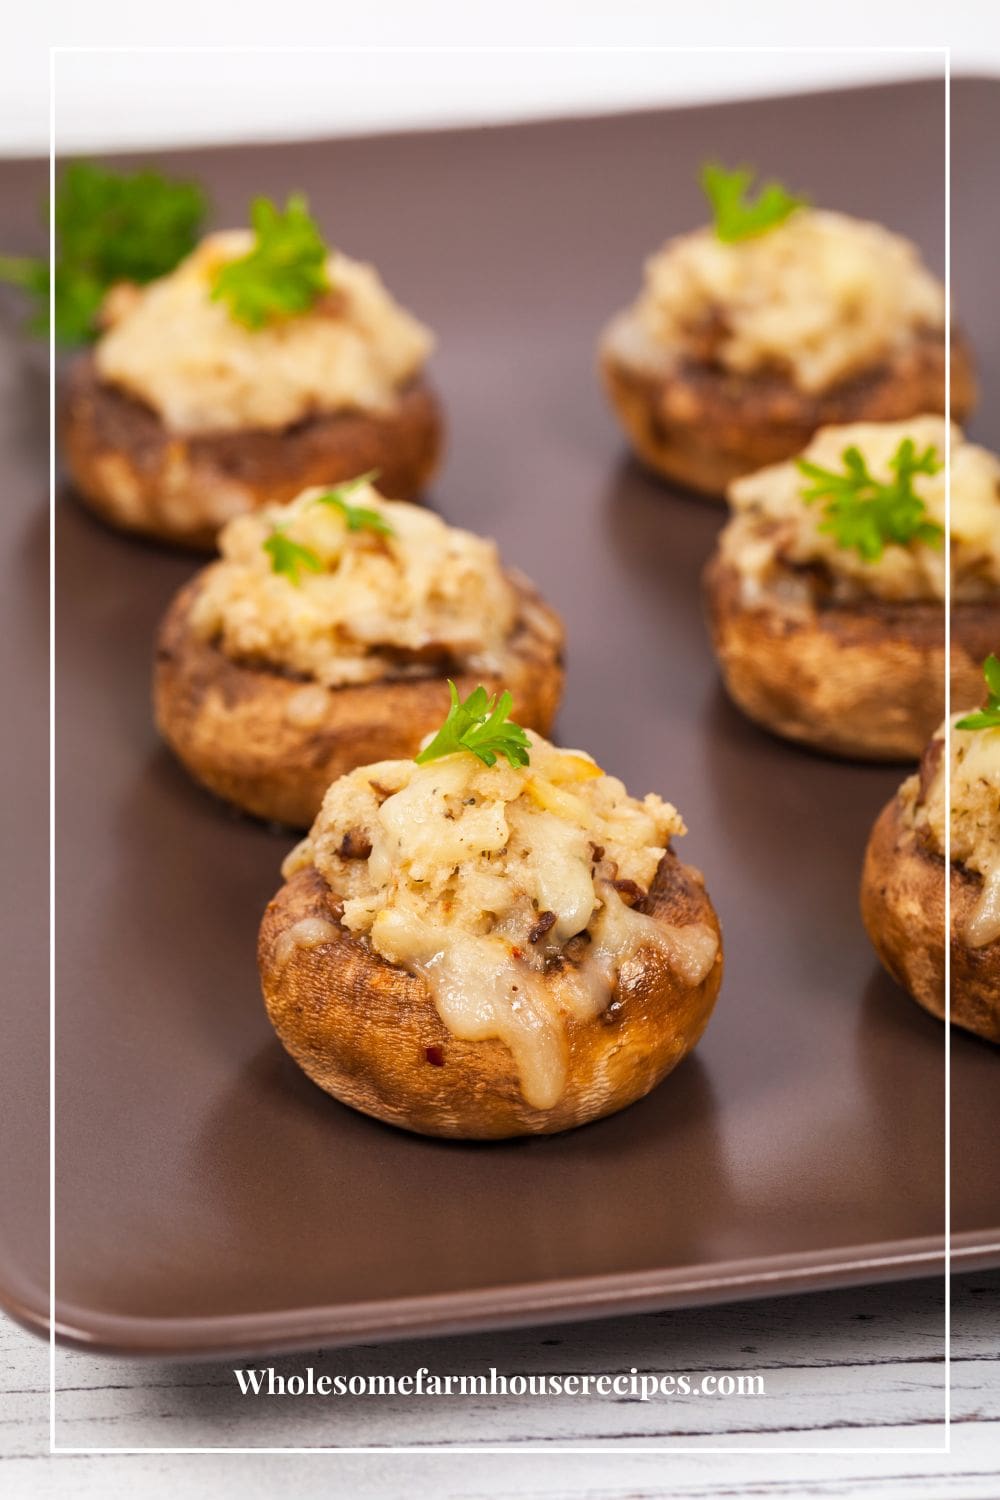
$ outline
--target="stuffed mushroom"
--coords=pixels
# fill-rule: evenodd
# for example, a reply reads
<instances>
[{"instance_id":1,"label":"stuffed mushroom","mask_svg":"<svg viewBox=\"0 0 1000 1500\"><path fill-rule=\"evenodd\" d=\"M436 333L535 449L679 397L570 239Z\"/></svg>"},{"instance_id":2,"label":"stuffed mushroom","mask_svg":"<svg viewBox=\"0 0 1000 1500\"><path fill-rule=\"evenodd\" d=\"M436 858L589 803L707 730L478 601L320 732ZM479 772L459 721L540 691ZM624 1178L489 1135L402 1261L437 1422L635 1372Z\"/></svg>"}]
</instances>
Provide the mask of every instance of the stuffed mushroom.
<instances>
[{"instance_id":1,"label":"stuffed mushroom","mask_svg":"<svg viewBox=\"0 0 1000 1500\"><path fill-rule=\"evenodd\" d=\"M228 523L220 537L221 558L197 574L176 596L159 630L154 677L155 712L162 734L195 779L218 795L258 817L304 828L313 822L330 781L371 760L411 755L448 709L450 677L465 694L479 682L508 686L524 723L548 731L562 691L563 630L560 620L521 573L504 569L494 542L446 524L427 509L384 499L367 475L341 487L309 489L287 505L272 505Z\"/></svg>"},{"instance_id":2,"label":"stuffed mushroom","mask_svg":"<svg viewBox=\"0 0 1000 1500\"><path fill-rule=\"evenodd\" d=\"M732 479L801 452L818 427L862 421L892 421L926 412L945 413L947 364L944 288L921 261L915 246L877 224L814 208L771 183L754 199L746 199L751 173L708 167L702 179L714 211L713 225L672 239L646 263L644 285L635 303L612 320L600 340L600 365L610 400L641 461L668 480L721 499ZM951 347L951 412L962 421L974 403L975 387L970 355L957 335Z\"/></svg>"},{"instance_id":3,"label":"stuffed mushroom","mask_svg":"<svg viewBox=\"0 0 1000 1500\"><path fill-rule=\"evenodd\" d=\"M942 1019L946 1012L945 961L945 889L950 892L951 1021L993 1042L1000 1042L1000 661L991 655L986 666L991 688L989 707L983 712L959 715L941 727L927 747L918 773L907 779L876 821L866 852L861 892L862 915L870 938L885 968L924 1008ZM945 866L946 830L950 819L950 866ZM947 799L945 766L950 759L950 805Z\"/></svg>"},{"instance_id":4,"label":"stuffed mushroom","mask_svg":"<svg viewBox=\"0 0 1000 1500\"><path fill-rule=\"evenodd\" d=\"M171 542L209 549L225 521L274 500L289 500L310 484L332 484L377 466L389 493L406 499L417 496L437 466L443 434L438 402L424 372L433 341L428 330L392 299L374 268L327 248L301 199L292 198L283 213L264 198L253 205L254 230L211 234L171 273L143 287L125 285L111 292L104 309L105 333L72 370L61 416L62 446L72 481L84 502L115 526Z\"/></svg>"},{"instance_id":5,"label":"stuffed mushroom","mask_svg":"<svg viewBox=\"0 0 1000 1500\"><path fill-rule=\"evenodd\" d=\"M723 973L719 924L699 874L679 861L670 840L686 830L676 810L652 793L640 802L582 752L561 750L509 721L509 699L491 700L483 690L454 705L443 728L416 760L391 760L357 769L331 785L312 831L284 863L285 884L265 911L257 953L268 1015L285 1049L320 1087L355 1109L416 1133L492 1139L565 1130L619 1110L653 1089L699 1040L715 1002Z\"/></svg>"},{"instance_id":6,"label":"stuffed mushroom","mask_svg":"<svg viewBox=\"0 0 1000 1500\"><path fill-rule=\"evenodd\" d=\"M729 696L749 717L779 735L830 754L874 760L916 760L944 712L946 556L946 424L939 417L894 424L863 424L820 431L798 461L771 467L734 483L730 490L732 516L705 571L704 586L713 642ZM951 431L951 681L955 701L972 701L978 692L980 664L1000 634L1000 459Z\"/></svg>"}]
</instances>

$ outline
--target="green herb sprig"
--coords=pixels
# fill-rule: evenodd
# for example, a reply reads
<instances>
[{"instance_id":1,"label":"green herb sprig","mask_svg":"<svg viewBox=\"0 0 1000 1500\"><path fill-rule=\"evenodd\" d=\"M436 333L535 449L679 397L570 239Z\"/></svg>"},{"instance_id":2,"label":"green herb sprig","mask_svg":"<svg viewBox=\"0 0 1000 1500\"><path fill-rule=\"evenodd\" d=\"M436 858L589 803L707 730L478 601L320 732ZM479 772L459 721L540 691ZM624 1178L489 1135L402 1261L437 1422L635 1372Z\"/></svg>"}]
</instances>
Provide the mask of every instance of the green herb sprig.
<instances>
[{"instance_id":1,"label":"green herb sprig","mask_svg":"<svg viewBox=\"0 0 1000 1500\"><path fill-rule=\"evenodd\" d=\"M232 319L256 331L275 319L300 314L309 310L330 285L327 269L328 250L310 213L305 196L291 195L283 211L265 196L254 199L250 214L256 241L245 255L221 265L214 274L211 296L225 301Z\"/></svg>"},{"instance_id":2,"label":"green herb sprig","mask_svg":"<svg viewBox=\"0 0 1000 1500\"><path fill-rule=\"evenodd\" d=\"M368 530L381 536L395 536L394 528L382 514L370 508L350 504L350 496L377 479L380 471L372 470L367 473L335 487L316 497L311 503L326 506L339 512L346 524L348 531L353 532Z\"/></svg>"},{"instance_id":3,"label":"green herb sprig","mask_svg":"<svg viewBox=\"0 0 1000 1500\"><path fill-rule=\"evenodd\" d=\"M118 282L146 283L172 270L195 247L207 206L203 190L193 182L172 180L151 169L122 175L85 162L75 162L61 175L52 209L56 244L54 298L54 333L59 344L80 344L96 337L101 304L107 291ZM49 333L50 274L48 258L0 257L0 279L23 289L35 304L28 327L43 336Z\"/></svg>"},{"instance_id":4,"label":"green herb sprig","mask_svg":"<svg viewBox=\"0 0 1000 1500\"><path fill-rule=\"evenodd\" d=\"M310 548L294 541L280 526L275 526L263 544L264 551L270 556L272 571L277 574L286 576L293 585L300 586L302 569L318 573L323 571L323 565L318 555Z\"/></svg>"},{"instance_id":5,"label":"green herb sprig","mask_svg":"<svg viewBox=\"0 0 1000 1500\"><path fill-rule=\"evenodd\" d=\"M101 283L91 273L81 273L69 280L56 269L56 338L61 343L80 343L90 337L103 295ZM0 281L18 287L28 295L34 305L28 324L29 331L40 336L48 335L50 323L50 297L51 279L49 262L40 258L1 256L0 261Z\"/></svg>"},{"instance_id":6,"label":"green herb sprig","mask_svg":"<svg viewBox=\"0 0 1000 1500\"><path fill-rule=\"evenodd\" d=\"M995 654L991 653L984 664L983 673L988 689L988 703L986 708L972 713L957 721L956 728L966 730L974 730L990 728L1000 728L1000 660Z\"/></svg>"},{"instance_id":7,"label":"green herb sprig","mask_svg":"<svg viewBox=\"0 0 1000 1500\"><path fill-rule=\"evenodd\" d=\"M491 768L502 754L513 768L530 765L530 741L524 729L509 719L512 702L511 694L505 690L499 697L488 695L486 688L480 685L461 703L454 682L449 679L451 706L446 720L432 741L414 758L419 765L461 751L471 752Z\"/></svg>"},{"instance_id":8,"label":"green herb sprig","mask_svg":"<svg viewBox=\"0 0 1000 1500\"><path fill-rule=\"evenodd\" d=\"M774 181L765 182L752 200L748 195L756 173L746 167L730 171L715 162L704 164L701 173L701 184L712 208L716 236L725 243L734 243L760 235L781 224L796 210L809 204L807 198L790 194L782 185Z\"/></svg>"},{"instance_id":9,"label":"green herb sprig","mask_svg":"<svg viewBox=\"0 0 1000 1500\"><path fill-rule=\"evenodd\" d=\"M381 514L369 508L351 505L349 496L377 478L378 470L372 470L313 498L310 504L328 506L341 514L350 533L367 529L379 535L395 536L394 529ZM302 569L318 572L323 572L323 564L317 553L311 548L293 540L281 525L275 525L262 545L271 559L272 572L285 576L297 586L301 584Z\"/></svg>"},{"instance_id":10,"label":"green herb sprig","mask_svg":"<svg viewBox=\"0 0 1000 1500\"><path fill-rule=\"evenodd\" d=\"M932 444L919 454L911 438L904 438L889 463L894 479L884 484L869 472L866 459L855 445L842 451L843 472L837 472L803 459L796 460L800 472L814 483L799 492L806 504L825 501L820 531L832 535L840 548L856 550L865 562L878 562L889 542L904 545L916 540L937 548L943 544L944 528L927 516L926 506L913 489L913 479L918 474L935 475L943 467Z\"/></svg>"}]
</instances>

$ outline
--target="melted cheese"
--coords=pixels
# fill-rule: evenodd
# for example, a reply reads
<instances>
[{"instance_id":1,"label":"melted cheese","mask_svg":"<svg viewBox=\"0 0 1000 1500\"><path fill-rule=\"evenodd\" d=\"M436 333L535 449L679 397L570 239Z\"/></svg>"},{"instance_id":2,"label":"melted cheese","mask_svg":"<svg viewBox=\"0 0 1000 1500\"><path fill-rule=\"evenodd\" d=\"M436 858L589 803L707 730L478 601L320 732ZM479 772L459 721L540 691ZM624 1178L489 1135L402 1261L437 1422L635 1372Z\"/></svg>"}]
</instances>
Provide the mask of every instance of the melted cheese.
<instances>
[{"instance_id":1,"label":"melted cheese","mask_svg":"<svg viewBox=\"0 0 1000 1500\"><path fill-rule=\"evenodd\" d=\"M207 568L190 619L199 637L213 640L234 661L274 666L311 680L310 687L290 701L287 710L294 723L320 722L326 711L325 696L315 688L378 680L388 675L418 675L460 662L462 670L497 673L520 610L516 591L504 572L494 542L447 525L425 508L384 499L371 485L351 495L351 503L378 512L394 530L389 538L365 529L350 531L340 511L314 502L322 490L309 490L293 502L236 518L225 526L219 540L221 560ZM321 572L301 568L298 583L275 571L264 545L275 527L319 558Z\"/></svg>"},{"instance_id":2,"label":"melted cheese","mask_svg":"<svg viewBox=\"0 0 1000 1500\"><path fill-rule=\"evenodd\" d=\"M945 304L943 287L922 263L914 246L878 225L830 212L801 210L770 232L735 243L723 243L707 228L671 240L646 263L644 288L627 321L640 358L643 335L648 345L647 359L679 353L745 376L770 368L786 373L802 391L816 393L880 361L920 330L943 328Z\"/></svg>"},{"instance_id":3,"label":"melted cheese","mask_svg":"<svg viewBox=\"0 0 1000 1500\"><path fill-rule=\"evenodd\" d=\"M248 329L233 319L223 301L211 298L212 276L220 264L246 254L254 241L249 231L212 234L169 275L106 304L105 313L110 329L98 342L94 356L100 378L131 393L152 407L171 431L186 434L251 429L281 429L312 415L349 410L386 410L393 405L399 389L422 369L433 347L430 332L392 299L372 267L333 253L328 264L331 293L305 314L273 321L261 329Z\"/></svg>"},{"instance_id":4,"label":"melted cheese","mask_svg":"<svg viewBox=\"0 0 1000 1500\"><path fill-rule=\"evenodd\" d=\"M297 951L312 948L336 940L338 935L337 928L330 922L322 918L311 917L302 919L281 934L276 943L274 953L274 962L279 968L283 968Z\"/></svg>"},{"instance_id":5,"label":"melted cheese","mask_svg":"<svg viewBox=\"0 0 1000 1500\"><path fill-rule=\"evenodd\" d=\"M360 769L332 784L311 833L286 861L285 875L313 863L344 903L343 923L385 958L425 978L443 1022L455 1036L469 1040L500 1039L511 1051L524 1099L536 1109L552 1108L565 1089L568 1064L567 1020L589 1021L607 1007L616 988L636 982L651 949L657 951L686 985L700 985L719 957L715 931L699 923L676 929L626 904L614 882L630 882L648 891L671 837L685 832L677 811L652 794L640 802L580 752L559 750L532 733L531 766L514 770L503 761L491 768L464 752L425 765L393 760ZM349 832L372 846L368 859L345 859L340 852ZM562 960L566 942L583 934L573 963Z\"/></svg>"},{"instance_id":6,"label":"melted cheese","mask_svg":"<svg viewBox=\"0 0 1000 1500\"><path fill-rule=\"evenodd\" d=\"M371 943L382 956L423 976L433 994L439 1015L454 1037L472 1041L499 1039L512 1052L524 1100L537 1109L549 1109L557 1102L565 1086L568 1058L564 1028L540 977L513 956L511 944L493 935L456 934L450 925L435 925L405 911L387 909L379 913L370 931Z\"/></svg>"},{"instance_id":7,"label":"melted cheese","mask_svg":"<svg viewBox=\"0 0 1000 1500\"><path fill-rule=\"evenodd\" d=\"M952 727L950 737L950 783L951 859L982 878L982 890L962 938L975 949L1000 939L1000 729L960 730ZM905 813L915 827L923 831L939 854L944 854L949 809L946 803L944 756L920 798L919 777L910 777L901 790ZM947 723L938 732L936 739L946 739L948 731Z\"/></svg>"},{"instance_id":8,"label":"melted cheese","mask_svg":"<svg viewBox=\"0 0 1000 1500\"><path fill-rule=\"evenodd\" d=\"M589 929L591 942L582 961L560 975L559 993L577 1019L585 1022L604 1011L616 982L625 989L638 974L637 967L643 960L643 950L657 949L684 983L694 988L705 980L718 955L718 939L713 929L703 924L692 924L679 929L626 905L608 880L599 881L601 904Z\"/></svg>"},{"instance_id":9,"label":"melted cheese","mask_svg":"<svg viewBox=\"0 0 1000 1500\"><path fill-rule=\"evenodd\" d=\"M735 482L729 489L732 518L720 537L721 554L743 575L745 601L749 604L766 595L778 580L789 588L788 567L819 564L828 572L840 601L867 595L890 600L944 600L946 583L946 549L917 541L886 545L879 561L867 562L853 549L839 547L834 537L822 529L825 509L821 500L806 505L801 492L810 485L793 461L768 467ZM953 597L957 600L992 598L1000 587L1000 460L991 452L964 440L958 428L951 428L951 562ZM941 468L935 475L920 474L914 477L914 491L924 503L928 517L943 527L946 520L945 421L938 417L926 416L896 423L866 423L820 429L802 456L821 467L843 472L843 451L851 445L860 449L874 475L885 482L893 477L889 464L903 439L910 437L920 451L934 446ZM809 597L809 580L802 579L803 600Z\"/></svg>"}]
</instances>

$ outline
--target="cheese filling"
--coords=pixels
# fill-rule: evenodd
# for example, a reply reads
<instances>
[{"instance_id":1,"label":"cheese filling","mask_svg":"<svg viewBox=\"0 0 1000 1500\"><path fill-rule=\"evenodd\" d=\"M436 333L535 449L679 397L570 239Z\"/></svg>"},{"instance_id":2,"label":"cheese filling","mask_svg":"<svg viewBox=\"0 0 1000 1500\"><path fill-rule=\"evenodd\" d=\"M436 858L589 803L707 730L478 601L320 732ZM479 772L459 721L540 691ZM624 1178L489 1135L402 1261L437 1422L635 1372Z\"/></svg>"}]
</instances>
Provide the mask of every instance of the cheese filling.
<instances>
[{"instance_id":1,"label":"cheese filling","mask_svg":"<svg viewBox=\"0 0 1000 1500\"><path fill-rule=\"evenodd\" d=\"M332 784L310 834L284 864L285 877L312 863L343 903L343 924L385 959L425 978L442 1021L454 1036L467 1040L499 1039L511 1050L524 1100L535 1109L552 1109L565 1090L569 1059L567 1024L590 1019L606 1010L615 993L638 981L651 948L658 951L686 986L700 985L718 958L716 931L702 923L674 928L640 910L671 838L686 831L675 809L651 793L641 803L581 752L559 750L533 733L530 767L486 766L472 754L458 753L421 766L409 761L389 761L359 769Z\"/></svg>"},{"instance_id":2,"label":"cheese filling","mask_svg":"<svg viewBox=\"0 0 1000 1500\"><path fill-rule=\"evenodd\" d=\"M316 501L325 491L309 489L290 504L270 507L232 520L218 539L222 559L208 568L191 612L192 629L237 662L278 668L326 687L453 670L498 673L520 609L516 590L502 568L495 543L449 525L423 507L386 500L369 484L350 493L349 504L374 512L392 529L390 536L362 527L352 531L341 510ZM314 558L318 571L302 562L295 577L274 570L272 555L264 546L276 531ZM327 710L318 693L303 689L288 706L297 723L319 722Z\"/></svg>"},{"instance_id":3,"label":"cheese filling","mask_svg":"<svg viewBox=\"0 0 1000 1500\"><path fill-rule=\"evenodd\" d=\"M723 243L709 227L672 239L646 263L644 287L627 321L636 345L633 354L641 360L645 341L647 363L670 352L741 375L777 370L805 393L818 393L883 360L919 332L944 328L944 288L923 264L914 245L879 225L831 212L804 209L766 233L734 243Z\"/></svg>"},{"instance_id":4,"label":"cheese filling","mask_svg":"<svg viewBox=\"0 0 1000 1500\"><path fill-rule=\"evenodd\" d=\"M213 274L220 264L244 255L254 244L249 230L212 234L169 275L108 302L105 310L110 329L96 345L95 360L100 378L147 403L171 432L191 435L247 429L279 430L312 416L351 410L383 412L392 408L402 387L422 370L434 345L429 331L390 296L373 267L334 252L327 263L331 290L306 313L273 321L261 329L249 329L233 319L224 301L211 298Z\"/></svg>"},{"instance_id":5,"label":"cheese filling","mask_svg":"<svg viewBox=\"0 0 1000 1500\"><path fill-rule=\"evenodd\" d=\"M951 859L982 878L982 889L962 936L969 947L978 948L1000 939L1000 728L961 731L953 725L963 714L955 714L950 735L951 823ZM929 840L932 847L943 856L949 811L945 798L944 754L940 752L937 764L923 788L918 774L908 779L900 790L906 818ZM947 739L949 726L945 723L934 738L938 743Z\"/></svg>"},{"instance_id":6,"label":"cheese filling","mask_svg":"<svg viewBox=\"0 0 1000 1500\"><path fill-rule=\"evenodd\" d=\"M813 483L791 462L774 465L733 482L728 493L733 516L719 538L722 555L741 575L744 604L763 602L777 588L790 601L811 602L818 570L832 603L872 597L888 601L944 601L946 585L946 550L916 539L905 545L887 543L878 561L866 561L855 548L843 548L824 526L824 500L805 503L801 493ZM964 439L958 428L951 428L951 595L956 602L990 599L1000 590L1000 458ZM823 468L843 473L845 448L857 446L877 480L888 483L894 476L889 464L904 439L911 438L919 452L933 446L940 466L938 473L914 475L913 490L926 507L926 518L944 528L946 519L945 422L941 417L925 416L897 423L862 423L820 429L801 456Z\"/></svg>"}]
</instances>

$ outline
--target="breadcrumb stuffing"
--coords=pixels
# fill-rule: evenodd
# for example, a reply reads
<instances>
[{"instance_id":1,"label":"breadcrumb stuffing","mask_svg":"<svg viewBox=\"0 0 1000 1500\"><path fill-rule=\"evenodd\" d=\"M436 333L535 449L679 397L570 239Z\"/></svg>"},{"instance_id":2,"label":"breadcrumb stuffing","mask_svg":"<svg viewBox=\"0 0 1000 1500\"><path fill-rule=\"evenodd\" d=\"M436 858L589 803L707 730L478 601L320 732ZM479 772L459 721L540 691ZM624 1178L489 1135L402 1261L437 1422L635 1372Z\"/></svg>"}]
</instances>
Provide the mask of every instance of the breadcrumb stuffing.
<instances>
[{"instance_id":1,"label":"breadcrumb stuffing","mask_svg":"<svg viewBox=\"0 0 1000 1500\"><path fill-rule=\"evenodd\" d=\"M212 275L220 264L244 255L253 245L253 234L241 230L210 235L173 272L105 306L109 330L97 343L95 357L99 377L148 403L170 431L185 435L245 429L281 429L314 415L350 410L390 410L400 388L422 371L434 345L429 330L391 298L374 268L336 251L327 262L331 292L306 313L279 319L259 329L248 329L233 319L223 301L211 298Z\"/></svg>"},{"instance_id":2,"label":"breadcrumb stuffing","mask_svg":"<svg viewBox=\"0 0 1000 1500\"><path fill-rule=\"evenodd\" d=\"M677 809L651 793L641 801L629 795L621 781L602 772L584 752L559 749L531 732L531 766L514 769L502 761L490 768L472 754L458 753L420 766L412 761L389 761L358 769L331 785L311 833L290 858L285 873L312 862L344 900L344 923L354 931L371 934L378 948L377 922L387 910L402 910L422 920L478 935L501 930L525 946L541 912L554 912L539 953L557 948L587 927L602 904L601 883L614 868L614 879L632 881L644 892L649 888L670 839L686 831ZM372 850L367 860L346 859L341 852L348 831Z\"/></svg>"},{"instance_id":3,"label":"breadcrumb stuffing","mask_svg":"<svg viewBox=\"0 0 1000 1500\"><path fill-rule=\"evenodd\" d=\"M959 730L953 726L968 710L954 714L950 728L947 721L940 727L925 755L925 767L931 767L931 775L913 775L903 784L900 795L906 820L927 838L934 850L943 857L946 847L946 831L950 815L952 859L983 878L983 889L965 938L973 946L981 946L1000 938L1000 729ZM945 745L950 738L950 804L946 801Z\"/></svg>"},{"instance_id":4,"label":"breadcrumb stuffing","mask_svg":"<svg viewBox=\"0 0 1000 1500\"><path fill-rule=\"evenodd\" d=\"M786 373L803 392L817 393L882 360L919 330L943 328L946 297L942 286L922 262L914 245L878 224L827 211L800 209L782 224L764 234L733 243L723 243L709 227L672 239L646 263L644 287L634 307L635 320L656 348L677 350L743 376L770 369Z\"/></svg>"},{"instance_id":5,"label":"breadcrumb stuffing","mask_svg":"<svg viewBox=\"0 0 1000 1500\"><path fill-rule=\"evenodd\" d=\"M391 529L391 536L363 528L351 531L341 511L316 502L323 489L309 489L288 505L275 505L235 519L222 530L219 542L221 559L208 568L192 611L192 627L203 639L213 639L232 660L281 668L328 687L445 670L497 672L519 612L517 592L502 567L495 542L449 525L423 507L386 499L370 484L351 492L351 504L377 513ZM265 544L276 529L314 556L319 569L302 568L297 581L275 570Z\"/></svg>"},{"instance_id":6,"label":"breadcrumb stuffing","mask_svg":"<svg viewBox=\"0 0 1000 1500\"><path fill-rule=\"evenodd\" d=\"M805 503L801 492L810 485L794 461L773 465L732 483L729 493L732 517L720 537L721 554L742 574L746 603L765 595L778 578L786 591L790 586L789 569L820 566L837 602L871 596L887 600L945 600L946 548L915 540L906 545L887 544L878 561L865 561L856 550L839 546L834 536L823 530L823 502ZM1000 461L994 453L965 440L958 427L951 427L951 548L952 594L956 602L994 597L1000 587ZM919 450L934 447L940 467L936 474L917 473L913 481L914 492L925 503L927 518L943 528L946 520L946 474L944 466L947 425L942 417L923 416L900 422L854 424L822 428L801 455L815 464L841 472L845 448L857 446L877 479L891 480L890 462L903 440L910 437ZM811 595L812 581L802 577L803 600Z\"/></svg>"}]
</instances>

